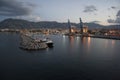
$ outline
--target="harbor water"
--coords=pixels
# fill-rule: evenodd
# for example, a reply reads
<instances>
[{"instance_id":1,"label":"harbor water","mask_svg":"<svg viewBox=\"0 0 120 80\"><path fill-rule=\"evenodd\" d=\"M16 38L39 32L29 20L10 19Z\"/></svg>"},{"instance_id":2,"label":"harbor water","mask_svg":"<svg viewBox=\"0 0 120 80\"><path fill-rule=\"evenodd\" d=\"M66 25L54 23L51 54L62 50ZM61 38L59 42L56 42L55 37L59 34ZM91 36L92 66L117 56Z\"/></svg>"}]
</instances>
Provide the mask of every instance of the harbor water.
<instances>
[{"instance_id":1,"label":"harbor water","mask_svg":"<svg viewBox=\"0 0 120 80\"><path fill-rule=\"evenodd\" d=\"M0 33L0 80L120 80L120 42L119 40L105 39L97 38L83 37L85 38L77 37L70 36L72 37L70 37L62 35L49 35L49 37L53 40L54 44L54 48L48 48L44 50L30 51L23 50L19 48L19 34L11 33Z\"/></svg>"}]
</instances>

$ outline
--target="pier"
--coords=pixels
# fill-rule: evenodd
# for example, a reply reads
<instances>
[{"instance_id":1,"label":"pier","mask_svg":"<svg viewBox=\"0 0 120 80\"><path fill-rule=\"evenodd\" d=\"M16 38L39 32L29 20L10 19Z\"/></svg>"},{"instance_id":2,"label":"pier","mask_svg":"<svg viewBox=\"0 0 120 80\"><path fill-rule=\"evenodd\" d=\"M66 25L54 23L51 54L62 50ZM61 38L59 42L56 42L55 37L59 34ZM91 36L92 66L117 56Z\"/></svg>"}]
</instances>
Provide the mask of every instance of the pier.
<instances>
[{"instance_id":1,"label":"pier","mask_svg":"<svg viewBox=\"0 0 120 80\"><path fill-rule=\"evenodd\" d=\"M27 50L33 50L46 49L48 47L46 43L45 42L40 40L36 40L29 36L25 35L20 35L21 39L20 40L20 48Z\"/></svg>"},{"instance_id":2,"label":"pier","mask_svg":"<svg viewBox=\"0 0 120 80\"><path fill-rule=\"evenodd\" d=\"M27 31L21 31L20 34L20 48L27 50L36 50L45 49L49 47L53 47L53 43L52 40L51 40L47 38L41 39L43 38L34 36L34 34Z\"/></svg>"}]
</instances>

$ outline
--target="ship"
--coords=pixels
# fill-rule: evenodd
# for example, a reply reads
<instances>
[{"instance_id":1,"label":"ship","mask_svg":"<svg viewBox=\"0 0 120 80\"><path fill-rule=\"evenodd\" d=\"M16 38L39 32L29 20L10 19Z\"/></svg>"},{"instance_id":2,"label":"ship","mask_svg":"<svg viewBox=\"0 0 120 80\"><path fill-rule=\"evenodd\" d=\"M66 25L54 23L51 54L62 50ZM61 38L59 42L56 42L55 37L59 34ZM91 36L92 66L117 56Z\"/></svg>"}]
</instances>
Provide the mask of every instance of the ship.
<instances>
[{"instance_id":1,"label":"ship","mask_svg":"<svg viewBox=\"0 0 120 80\"><path fill-rule=\"evenodd\" d=\"M43 39L44 42L45 40L45 42L49 48L53 47L53 41L51 39L47 38Z\"/></svg>"}]
</instances>

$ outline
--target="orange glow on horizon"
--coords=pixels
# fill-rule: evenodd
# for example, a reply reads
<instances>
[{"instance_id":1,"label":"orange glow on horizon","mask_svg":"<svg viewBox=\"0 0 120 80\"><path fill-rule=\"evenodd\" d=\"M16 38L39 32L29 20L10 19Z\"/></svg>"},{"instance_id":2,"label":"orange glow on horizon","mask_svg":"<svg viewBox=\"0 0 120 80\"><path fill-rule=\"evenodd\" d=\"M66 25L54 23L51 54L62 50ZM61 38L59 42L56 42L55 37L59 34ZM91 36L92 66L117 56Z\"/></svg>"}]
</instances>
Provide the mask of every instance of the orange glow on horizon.
<instances>
[{"instance_id":1,"label":"orange glow on horizon","mask_svg":"<svg viewBox=\"0 0 120 80\"><path fill-rule=\"evenodd\" d=\"M92 38L88 37L88 48L90 48L90 45L91 39Z\"/></svg>"}]
</instances>

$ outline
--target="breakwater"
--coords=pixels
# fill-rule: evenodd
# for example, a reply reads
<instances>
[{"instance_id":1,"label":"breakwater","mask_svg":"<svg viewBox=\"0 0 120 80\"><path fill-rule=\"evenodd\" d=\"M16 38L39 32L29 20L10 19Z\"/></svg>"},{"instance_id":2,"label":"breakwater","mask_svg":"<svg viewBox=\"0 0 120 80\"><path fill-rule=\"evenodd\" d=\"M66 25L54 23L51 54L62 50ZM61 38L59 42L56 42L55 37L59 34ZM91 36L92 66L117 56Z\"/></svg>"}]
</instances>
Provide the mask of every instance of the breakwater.
<instances>
[{"instance_id":1,"label":"breakwater","mask_svg":"<svg viewBox=\"0 0 120 80\"><path fill-rule=\"evenodd\" d=\"M30 36L25 35L21 34L20 37L20 48L28 50L35 50L44 49L48 47L46 43L45 42L41 40L37 40L33 38Z\"/></svg>"}]
</instances>

